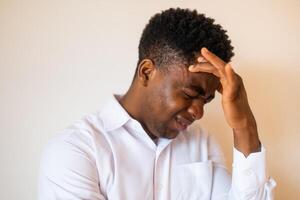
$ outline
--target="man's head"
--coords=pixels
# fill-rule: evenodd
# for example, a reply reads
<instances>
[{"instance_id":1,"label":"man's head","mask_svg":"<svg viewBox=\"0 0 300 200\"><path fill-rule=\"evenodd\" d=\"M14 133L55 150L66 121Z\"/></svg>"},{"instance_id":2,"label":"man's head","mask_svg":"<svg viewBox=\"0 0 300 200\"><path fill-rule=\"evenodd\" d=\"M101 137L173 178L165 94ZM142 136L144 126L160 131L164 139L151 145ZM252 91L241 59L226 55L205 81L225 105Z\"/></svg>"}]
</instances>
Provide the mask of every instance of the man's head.
<instances>
[{"instance_id":1,"label":"man's head","mask_svg":"<svg viewBox=\"0 0 300 200\"><path fill-rule=\"evenodd\" d=\"M214 20L192 10L176 8L178 9L169 9L153 16L145 28L140 39L139 50L139 58L134 78L131 89L139 110L137 118L152 137L160 137L173 138L195 120L200 119L203 114L203 106L213 98L215 92L219 86L219 82L218 78L210 74L204 73L189 73L188 66L195 63L202 47L204 46L228 63L233 55L233 48L230 44L226 31L222 29L220 25L214 24Z\"/></svg>"},{"instance_id":2,"label":"man's head","mask_svg":"<svg viewBox=\"0 0 300 200\"><path fill-rule=\"evenodd\" d=\"M198 14L196 10L192 11L187 9L181 9L179 8L175 9L171 8L155 15L151 19L144 29L139 44L139 57L138 64L144 59L151 59L156 66L160 68L165 68L177 62L186 63L194 62L195 54L199 53L202 46L207 48L228 63L233 55L233 48L231 45L225 30L218 24L213 24L214 20L206 17L202 14Z\"/></svg>"}]
</instances>

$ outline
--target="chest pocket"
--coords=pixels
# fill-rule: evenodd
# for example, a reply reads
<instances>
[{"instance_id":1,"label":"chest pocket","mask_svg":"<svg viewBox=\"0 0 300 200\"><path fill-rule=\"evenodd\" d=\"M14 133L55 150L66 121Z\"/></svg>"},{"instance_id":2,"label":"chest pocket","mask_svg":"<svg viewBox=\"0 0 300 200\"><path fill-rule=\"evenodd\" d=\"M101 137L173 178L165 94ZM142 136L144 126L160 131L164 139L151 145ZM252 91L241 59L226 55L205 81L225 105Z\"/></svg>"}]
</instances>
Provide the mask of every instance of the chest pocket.
<instances>
[{"instance_id":1,"label":"chest pocket","mask_svg":"<svg viewBox=\"0 0 300 200\"><path fill-rule=\"evenodd\" d=\"M172 192L173 196L172 200L209 200L211 195L212 177L212 161L206 161L204 162L198 162L178 165L174 167L173 171Z\"/></svg>"}]
</instances>

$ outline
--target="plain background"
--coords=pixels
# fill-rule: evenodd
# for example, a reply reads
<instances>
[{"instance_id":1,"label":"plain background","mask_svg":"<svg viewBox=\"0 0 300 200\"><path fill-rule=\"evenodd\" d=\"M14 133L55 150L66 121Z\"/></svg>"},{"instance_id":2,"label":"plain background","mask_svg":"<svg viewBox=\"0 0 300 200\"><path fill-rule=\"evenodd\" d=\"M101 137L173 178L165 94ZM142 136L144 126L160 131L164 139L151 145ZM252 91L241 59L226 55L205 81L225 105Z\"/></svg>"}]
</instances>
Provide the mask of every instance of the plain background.
<instances>
[{"instance_id":1,"label":"plain background","mask_svg":"<svg viewBox=\"0 0 300 200\"><path fill-rule=\"evenodd\" d=\"M41 153L45 143L59 131L84 115L98 110L112 93L124 93L130 85L137 61L137 47L142 30L152 15L170 7L194 8L208 16L215 18L228 32L235 50L233 64L236 70L243 78L248 92L249 100L258 123L261 140L266 147L269 172L278 184L276 192L277 199L300 200L300 135L299 131L300 117L299 101L300 49L300 1L295 0L267 1L212 1L197 0L181 1L124 1L76 0L29 0L25 1L7 0L0 0L0 153L1 157L0 172L0 199L16 199L29 200L36 199L38 170ZM201 123L215 135L226 153L229 170L231 167L232 140L231 131L225 123L219 97L206 107L206 114Z\"/></svg>"}]
</instances>

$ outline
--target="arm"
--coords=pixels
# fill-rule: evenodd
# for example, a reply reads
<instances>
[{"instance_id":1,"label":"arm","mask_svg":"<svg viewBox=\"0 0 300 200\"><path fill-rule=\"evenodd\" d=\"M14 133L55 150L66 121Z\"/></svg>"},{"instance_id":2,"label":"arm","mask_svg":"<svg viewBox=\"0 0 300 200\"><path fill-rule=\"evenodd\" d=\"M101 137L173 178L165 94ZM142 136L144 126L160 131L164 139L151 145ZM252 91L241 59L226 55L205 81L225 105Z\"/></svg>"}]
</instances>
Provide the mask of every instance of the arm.
<instances>
[{"instance_id":1,"label":"arm","mask_svg":"<svg viewBox=\"0 0 300 200\"><path fill-rule=\"evenodd\" d=\"M248 199L259 200L270 200L274 199L274 188L276 184L272 178L267 179L265 169L265 150L263 146L260 152L250 154L247 158L240 152L234 148L233 151L233 170L232 179L225 166L222 158L222 154L223 155L218 146L214 141L210 139L209 146L210 158L213 162L213 178L212 187L211 200L222 200L226 199L231 200L244 200Z\"/></svg>"},{"instance_id":2,"label":"arm","mask_svg":"<svg viewBox=\"0 0 300 200\"><path fill-rule=\"evenodd\" d=\"M229 63L226 63L214 54L205 48L201 48L201 55L204 56L197 59L203 61L189 67L190 72L202 72L211 73L220 78L220 86L218 90L222 95L222 105L225 117L228 124L233 130L234 144L235 148L242 152L247 157L250 153L259 151L260 147L260 143L257 130L256 122L249 105L245 88L242 80L240 76L236 74Z\"/></svg>"},{"instance_id":3,"label":"arm","mask_svg":"<svg viewBox=\"0 0 300 200\"><path fill-rule=\"evenodd\" d=\"M228 124L233 129L234 147L234 157L232 183L228 198L231 199L272 199L272 190L274 187L274 180L272 183L266 178L265 161L265 152L260 143L257 130L256 122L249 105L244 85L240 76L235 73L230 64L226 63L214 54L205 48L201 48L201 54L202 56L197 59L199 63L196 64L189 67L189 72L200 72L211 73L220 78L220 86L218 90L222 95L222 105L225 117Z\"/></svg>"}]
</instances>

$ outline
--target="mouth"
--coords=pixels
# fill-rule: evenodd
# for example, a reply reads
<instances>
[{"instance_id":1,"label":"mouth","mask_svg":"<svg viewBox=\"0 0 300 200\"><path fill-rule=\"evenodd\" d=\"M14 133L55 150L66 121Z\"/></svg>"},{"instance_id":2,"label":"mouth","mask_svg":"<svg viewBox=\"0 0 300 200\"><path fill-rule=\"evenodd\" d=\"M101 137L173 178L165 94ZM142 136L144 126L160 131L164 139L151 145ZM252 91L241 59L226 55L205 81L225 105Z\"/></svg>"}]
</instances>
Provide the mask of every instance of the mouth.
<instances>
[{"instance_id":1,"label":"mouth","mask_svg":"<svg viewBox=\"0 0 300 200\"><path fill-rule=\"evenodd\" d=\"M193 123L193 121L191 121L183 117L179 116L177 117L176 118L176 129L179 131L183 131L187 129L187 127Z\"/></svg>"}]
</instances>

